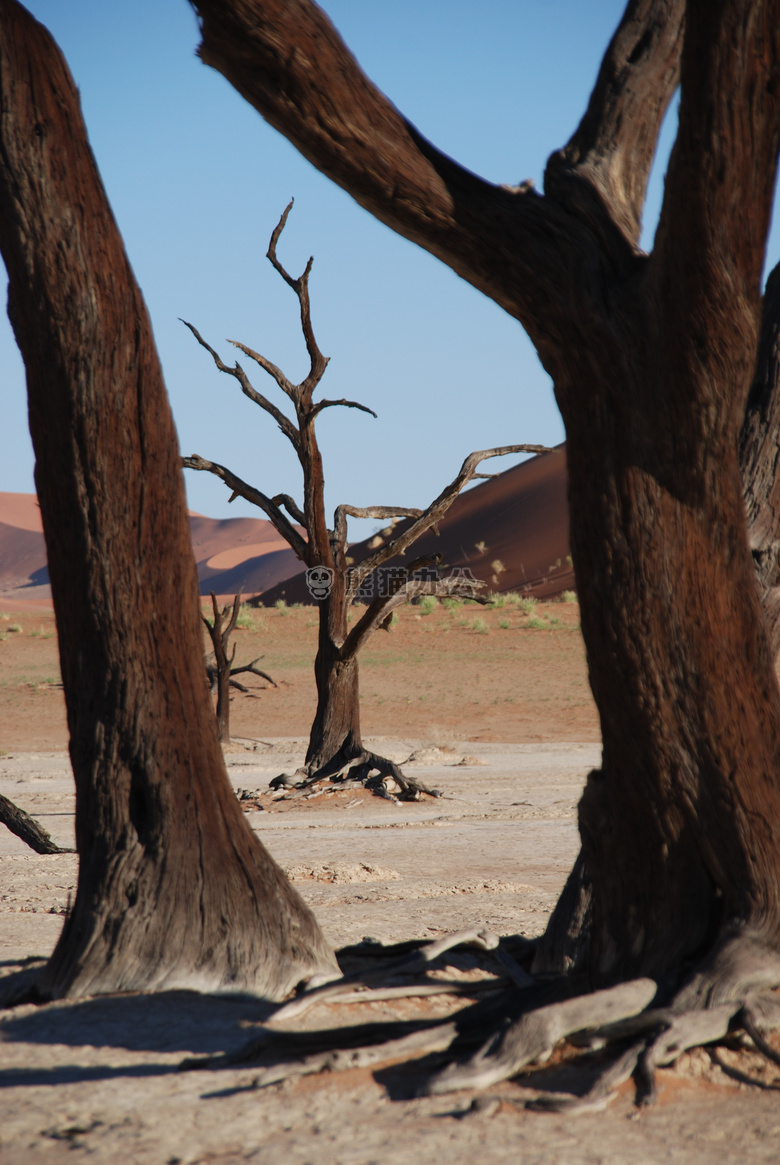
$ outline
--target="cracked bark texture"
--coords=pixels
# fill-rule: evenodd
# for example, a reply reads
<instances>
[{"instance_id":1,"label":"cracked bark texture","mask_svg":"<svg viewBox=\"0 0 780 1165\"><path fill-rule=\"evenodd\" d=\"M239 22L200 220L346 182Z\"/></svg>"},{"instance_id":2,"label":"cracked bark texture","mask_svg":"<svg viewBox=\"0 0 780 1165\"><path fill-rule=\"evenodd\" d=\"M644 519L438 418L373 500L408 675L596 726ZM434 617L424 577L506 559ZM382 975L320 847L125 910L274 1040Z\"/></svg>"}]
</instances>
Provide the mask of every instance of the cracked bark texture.
<instances>
[{"instance_id":1,"label":"cracked bark texture","mask_svg":"<svg viewBox=\"0 0 780 1165\"><path fill-rule=\"evenodd\" d=\"M15 0L0 0L0 245L9 272L9 313L26 366L36 477L50 568L77 796L76 833L80 864L75 904L37 989L41 997L160 988L243 989L277 998L310 973L336 967L315 920L248 826L228 781L205 684L197 586L175 432L148 318L90 151L72 78L51 37Z\"/></svg>"},{"instance_id":2,"label":"cracked bark texture","mask_svg":"<svg viewBox=\"0 0 780 1165\"><path fill-rule=\"evenodd\" d=\"M758 359L740 439L740 462L747 515L750 547L759 584L762 605L774 658L780 656L780 461L778 443L780 435L780 266L776 266L768 278L763 301Z\"/></svg>"},{"instance_id":3,"label":"cracked bark texture","mask_svg":"<svg viewBox=\"0 0 780 1165\"><path fill-rule=\"evenodd\" d=\"M322 170L381 220L434 254L515 317L526 329L552 379L566 426L572 546L591 683L601 719L604 765L590 777L580 808L584 876L592 887L590 911L570 895L589 931L581 943L559 917L560 929L596 984L640 976L662 978L717 944L717 935L745 933L777 948L780 924L780 699L748 545L737 450L757 349L762 264L775 181L780 115L780 3L776 0L631 0L604 59L586 114L568 145L549 159L543 197L528 186L494 187L441 153L368 81L323 12L308 0L193 0L203 28L200 55ZM681 91L678 137L667 172L662 214L652 254L638 247L641 209L661 121L679 80Z\"/></svg>"}]
</instances>

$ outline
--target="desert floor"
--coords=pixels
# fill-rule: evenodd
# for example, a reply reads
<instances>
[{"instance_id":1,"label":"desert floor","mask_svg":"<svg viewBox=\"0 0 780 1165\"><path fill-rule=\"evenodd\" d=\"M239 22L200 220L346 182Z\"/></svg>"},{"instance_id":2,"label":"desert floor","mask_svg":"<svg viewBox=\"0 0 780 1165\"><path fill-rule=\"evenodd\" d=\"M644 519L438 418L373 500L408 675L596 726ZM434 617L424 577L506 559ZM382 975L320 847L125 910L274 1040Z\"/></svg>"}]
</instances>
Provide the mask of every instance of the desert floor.
<instances>
[{"instance_id":1,"label":"desert floor","mask_svg":"<svg viewBox=\"0 0 780 1165\"><path fill-rule=\"evenodd\" d=\"M253 795L248 820L315 910L330 941L338 948L367 936L389 942L478 926L503 934L540 934L577 851L576 804L588 770L599 763L598 722L588 690L576 603L518 609L404 612L391 634L377 634L362 659L363 729L371 744L443 792L443 798L399 805L353 790L286 802L267 791L270 778L301 763L313 707L313 610L262 611L237 632L237 663L265 654L261 665L280 685L235 696L231 712L235 743L226 753L231 781ZM775 1161L780 1153L780 1074L745 1051L691 1052L661 1074L660 1103L638 1113L627 1085L605 1112L577 1117L545 1115L522 1108L545 1069L487 1090L496 1103L471 1111L471 1093L416 1099L408 1072L353 1069L257 1088L252 1065L178 1073L181 1058L239 1048L269 1011L256 999L175 992L153 997L123 996L6 1010L0 1020L1 1162L17 1165L33 1162L256 1162L271 1165L392 1165L428 1161L541 1163ZM72 844L74 803L52 617L16 611L0 621L0 791L37 817L61 845ZM0 826L0 974L14 974L30 957L46 958L56 940L78 874L74 854L38 857ZM439 995L425 1000L318 1007L306 1018L307 1026L446 1012L461 1004ZM447 976L473 977L472 955L453 954ZM747 1070L761 1085L750 1088L736 1078Z\"/></svg>"}]
</instances>

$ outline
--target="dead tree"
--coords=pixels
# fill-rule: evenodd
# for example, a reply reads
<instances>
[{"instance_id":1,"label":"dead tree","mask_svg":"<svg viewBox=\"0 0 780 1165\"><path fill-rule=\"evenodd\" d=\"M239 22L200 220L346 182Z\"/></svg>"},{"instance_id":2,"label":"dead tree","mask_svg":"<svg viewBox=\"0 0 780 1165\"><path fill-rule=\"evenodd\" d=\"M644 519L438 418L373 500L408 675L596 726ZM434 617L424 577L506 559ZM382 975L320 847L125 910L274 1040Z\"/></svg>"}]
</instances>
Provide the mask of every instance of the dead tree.
<instances>
[{"instance_id":1,"label":"dead tree","mask_svg":"<svg viewBox=\"0 0 780 1165\"><path fill-rule=\"evenodd\" d=\"M584 118L567 144L548 159L542 196L530 182L495 187L439 151L365 77L324 13L311 0L245 0L240 4L194 0L202 28L201 58L220 72L315 164L386 224L432 252L523 324L551 376L566 427L572 549L591 684L602 722L603 762L590 776L579 807L582 854L556 915L569 952L558 964L598 987L646 976L667 1010L635 1023L640 1071L646 1084L662 1057L739 1018L754 986L780 983L780 697L749 550L737 447L756 361L762 268L775 182L780 126L780 2L774 0L631 0L604 57ZM640 221L660 126L678 84L681 90L678 133L666 175L662 213L651 254L639 249ZM511 1073L529 1032L556 1031L555 1014L511 1023L457 1078L459 1085Z\"/></svg>"},{"instance_id":2,"label":"dead tree","mask_svg":"<svg viewBox=\"0 0 780 1165\"><path fill-rule=\"evenodd\" d=\"M230 636L235 628L241 604L241 593L235 596L232 608L226 606L220 611L215 593L211 592L213 623L203 614L202 618L212 642L213 654L206 657L206 672L211 694L217 696L216 716L220 743L230 743L229 714L230 686L244 692L248 690L233 676L250 672L263 678L276 687L275 680L257 667L262 656L244 665L234 667L236 644L228 659Z\"/></svg>"},{"instance_id":3,"label":"dead tree","mask_svg":"<svg viewBox=\"0 0 780 1165\"><path fill-rule=\"evenodd\" d=\"M277 998L309 974L335 968L333 956L309 910L248 826L228 780L203 677L202 628L177 441L147 312L92 158L73 80L50 34L13 0L0 0L0 245L9 275L9 313L26 366L30 423L56 619L76 790L76 836L80 867L75 903L37 988L39 998L172 987L251 991Z\"/></svg>"},{"instance_id":4,"label":"dead tree","mask_svg":"<svg viewBox=\"0 0 780 1165\"><path fill-rule=\"evenodd\" d=\"M388 625L394 609L420 595L460 595L480 601L477 581L457 573L439 579L431 555L414 560L406 568L386 569L384 564L406 552L422 534L438 524L460 491L479 474L478 465L487 458L520 452L551 452L545 446L515 445L473 453L465 460L459 474L425 510L393 506L337 506L332 529L327 524L324 497L324 472L315 429L316 419L323 409L338 406L358 409L375 417L375 412L354 400L313 400L329 362L319 350L312 326L309 294L310 258L301 277L293 278L278 259L277 246L292 206L290 202L273 232L268 252L269 261L298 298L302 330L310 362L308 376L296 386L269 359L238 341L229 341L269 375L294 406L294 420L254 388L241 364L227 365L193 325L184 321L199 343L210 353L218 370L236 379L245 395L273 418L296 451L303 475L303 507L287 495L266 496L225 467L194 454L182 460L186 468L210 472L224 481L231 491L231 501L240 496L260 507L307 568L309 587L319 604L319 636L315 667L318 701L306 757L309 781L336 774L350 765L356 778L365 779L375 769L381 778L392 778L404 796L418 796L425 787L404 777L393 763L364 749L359 721L358 652L378 627ZM406 518L412 521L359 564L348 566L347 517L384 519ZM348 624L349 608L370 580L379 579L378 593L352 629Z\"/></svg>"}]
</instances>

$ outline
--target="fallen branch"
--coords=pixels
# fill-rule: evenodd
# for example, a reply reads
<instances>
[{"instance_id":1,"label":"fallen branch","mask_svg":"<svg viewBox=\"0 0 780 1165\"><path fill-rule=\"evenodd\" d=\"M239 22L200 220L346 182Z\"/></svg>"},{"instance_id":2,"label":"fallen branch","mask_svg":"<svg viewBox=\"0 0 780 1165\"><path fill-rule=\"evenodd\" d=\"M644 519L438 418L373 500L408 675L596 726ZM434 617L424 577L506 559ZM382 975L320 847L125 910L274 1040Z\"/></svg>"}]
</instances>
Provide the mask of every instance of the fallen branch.
<instances>
[{"instance_id":1,"label":"fallen branch","mask_svg":"<svg viewBox=\"0 0 780 1165\"><path fill-rule=\"evenodd\" d=\"M44 855L76 852L72 849L60 847L54 842L48 832L33 818L4 796L0 794L0 821L13 833L37 853Z\"/></svg>"}]
</instances>

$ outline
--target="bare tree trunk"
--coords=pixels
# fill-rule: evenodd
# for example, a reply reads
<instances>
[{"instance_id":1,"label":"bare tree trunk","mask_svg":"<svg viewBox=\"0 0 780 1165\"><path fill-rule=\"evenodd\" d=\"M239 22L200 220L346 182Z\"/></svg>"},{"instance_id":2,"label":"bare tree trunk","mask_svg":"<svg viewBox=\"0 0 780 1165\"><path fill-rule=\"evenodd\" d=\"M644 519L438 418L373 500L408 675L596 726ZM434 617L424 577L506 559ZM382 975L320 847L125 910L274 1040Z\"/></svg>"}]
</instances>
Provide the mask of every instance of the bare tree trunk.
<instances>
[{"instance_id":1,"label":"bare tree trunk","mask_svg":"<svg viewBox=\"0 0 780 1165\"><path fill-rule=\"evenodd\" d=\"M338 569L334 574L331 592L319 605L319 632L315 671L318 698L316 712L310 733L306 762L310 772L314 773L339 756L346 763L363 752L360 728L358 668L357 656L342 661L340 651L348 632L347 615L348 611L344 572Z\"/></svg>"},{"instance_id":2,"label":"bare tree trunk","mask_svg":"<svg viewBox=\"0 0 780 1165\"><path fill-rule=\"evenodd\" d=\"M36 470L57 623L77 799L76 834L80 864L76 901L39 986L42 997L177 987L250 990L278 998L310 973L336 966L314 918L249 828L227 779L205 684L198 596L175 433L146 311L91 156L72 78L48 33L13 0L0 0L0 240L10 279L9 313L25 360Z\"/></svg>"},{"instance_id":3,"label":"bare tree trunk","mask_svg":"<svg viewBox=\"0 0 780 1165\"><path fill-rule=\"evenodd\" d=\"M322 636L315 663L315 669L318 697L316 715L311 729L305 763L312 773L322 768L337 756L342 756L345 764L363 751L360 729L359 704L358 663L357 656L344 661L339 658L338 650L329 638Z\"/></svg>"},{"instance_id":4,"label":"bare tree trunk","mask_svg":"<svg viewBox=\"0 0 780 1165\"><path fill-rule=\"evenodd\" d=\"M749 395L740 441L740 463L747 514L749 542L760 590L762 607L766 621L773 658L777 660L780 650L780 456L778 449L780 438L780 265L769 275L764 295L757 367Z\"/></svg>"},{"instance_id":5,"label":"bare tree trunk","mask_svg":"<svg viewBox=\"0 0 780 1165\"><path fill-rule=\"evenodd\" d=\"M229 714L230 706L231 665L235 656L235 645L232 658L228 659L227 652L230 636L235 626L240 608L240 594L235 596L232 611L228 607L220 611L215 593L211 592L213 616L213 625L203 616L213 647L216 671L217 693L216 718L220 743L225 744L230 742ZM227 625L223 627L222 621L230 613Z\"/></svg>"},{"instance_id":6,"label":"bare tree trunk","mask_svg":"<svg viewBox=\"0 0 780 1165\"><path fill-rule=\"evenodd\" d=\"M421 136L365 77L321 10L307 0L243 0L241 6L194 0L202 21L201 58L215 67L314 163L387 224L434 253L524 324L553 380L566 425L573 553L591 681L603 725L603 766L590 780L579 811L585 868L576 885L592 884L590 912L575 885L570 906L589 928L590 944L575 943L597 982L639 973L674 977L690 959L721 948L734 934L780 949L780 698L752 572L736 450L756 352L760 276L774 186L780 130L780 5L779 1L631 0L605 56L585 116L568 144L549 159L543 198L528 184L499 188L466 171ZM646 186L662 118L680 79L680 118L654 251L647 257L637 245Z\"/></svg>"}]
</instances>

